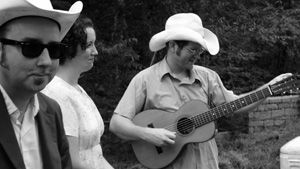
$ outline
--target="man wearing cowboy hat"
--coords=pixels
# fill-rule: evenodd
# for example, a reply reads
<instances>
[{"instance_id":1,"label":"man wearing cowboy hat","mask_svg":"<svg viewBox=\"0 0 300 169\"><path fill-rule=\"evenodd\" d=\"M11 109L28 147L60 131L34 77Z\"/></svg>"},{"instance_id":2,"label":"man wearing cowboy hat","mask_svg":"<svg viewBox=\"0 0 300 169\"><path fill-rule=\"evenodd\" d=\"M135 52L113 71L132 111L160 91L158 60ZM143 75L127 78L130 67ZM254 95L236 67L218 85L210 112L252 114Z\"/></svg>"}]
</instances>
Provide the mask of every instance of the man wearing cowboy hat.
<instances>
[{"instance_id":1,"label":"man wearing cowboy hat","mask_svg":"<svg viewBox=\"0 0 300 169\"><path fill-rule=\"evenodd\" d=\"M194 64L196 60L204 51L208 51L212 55L218 54L219 48L219 44L217 36L209 30L203 27L201 19L198 15L191 13L180 13L172 16L167 20L164 31L158 33L152 37L149 44L150 50L155 52L167 47L167 54L162 60L137 74L132 80L115 110L110 123L110 130L120 137L127 140L142 140L150 143L158 147L174 144L178 133L162 128L154 128L150 125L146 127L137 126L131 121L139 112L151 109L162 110L169 112L175 112L184 104L192 100L199 100L207 104L211 101L216 105L235 100L240 97L225 88L218 74L214 71ZM218 153L216 143L213 137L201 143L189 143L185 146L177 157L167 168L178 169L218 169ZM284 74L273 80L268 84L273 83L291 74ZM254 104L249 106L247 110L258 105ZM165 150L157 149L158 154ZM247 111L245 109L240 111Z\"/></svg>"},{"instance_id":2,"label":"man wearing cowboy hat","mask_svg":"<svg viewBox=\"0 0 300 169\"><path fill-rule=\"evenodd\" d=\"M63 127L61 111L57 103L39 92L46 86L53 77L56 72L59 61L66 46L60 42L77 18L83 7L82 2L79 1L73 4L69 11L53 10L50 0L0 0L0 97L0 169L63 169L72 168L71 163L68 144Z\"/></svg>"}]
</instances>

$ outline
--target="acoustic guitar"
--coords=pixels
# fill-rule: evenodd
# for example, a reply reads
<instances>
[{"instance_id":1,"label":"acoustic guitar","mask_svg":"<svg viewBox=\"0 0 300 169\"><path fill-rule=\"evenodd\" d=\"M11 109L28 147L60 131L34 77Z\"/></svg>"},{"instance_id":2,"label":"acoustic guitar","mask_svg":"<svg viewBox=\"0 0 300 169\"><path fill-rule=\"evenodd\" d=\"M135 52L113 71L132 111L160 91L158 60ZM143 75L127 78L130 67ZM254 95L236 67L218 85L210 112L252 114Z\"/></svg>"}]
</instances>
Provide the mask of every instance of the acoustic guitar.
<instances>
[{"instance_id":1,"label":"acoustic guitar","mask_svg":"<svg viewBox=\"0 0 300 169\"><path fill-rule=\"evenodd\" d=\"M228 103L225 103L212 109L208 109L208 106L204 103L198 100L189 101L185 104L175 113L171 113L160 110L146 110L136 115L133 120L133 123L139 126L155 128L164 128L168 130L176 132L175 144L166 146L159 147L141 140L133 141L131 144L138 161L145 166L149 168L156 169L164 167L171 163L177 157L184 145L194 142L204 142L214 137L215 127L214 120L232 113L246 106L273 95L299 94L300 80L300 75L292 75L292 76L282 80L281 81L250 94Z\"/></svg>"}]
</instances>

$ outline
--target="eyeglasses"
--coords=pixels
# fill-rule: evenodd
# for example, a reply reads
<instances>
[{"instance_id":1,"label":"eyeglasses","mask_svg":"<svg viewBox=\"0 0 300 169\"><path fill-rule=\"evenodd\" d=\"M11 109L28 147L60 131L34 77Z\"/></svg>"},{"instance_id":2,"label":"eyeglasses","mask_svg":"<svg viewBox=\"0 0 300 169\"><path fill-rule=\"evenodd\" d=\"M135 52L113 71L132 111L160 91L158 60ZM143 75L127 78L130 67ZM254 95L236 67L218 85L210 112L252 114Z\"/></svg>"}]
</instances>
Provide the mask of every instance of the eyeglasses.
<instances>
[{"instance_id":1,"label":"eyeglasses","mask_svg":"<svg viewBox=\"0 0 300 169\"><path fill-rule=\"evenodd\" d=\"M1 42L5 45L9 45L20 46L21 48L22 54L27 58L31 58L31 59L39 57L45 48L47 48L51 59L60 59L64 57L64 54L63 54L67 47L65 44L57 42L51 42L47 44L43 44L39 42L29 42L23 41L25 42L8 39L2 38L0 41Z\"/></svg>"},{"instance_id":2,"label":"eyeglasses","mask_svg":"<svg viewBox=\"0 0 300 169\"><path fill-rule=\"evenodd\" d=\"M199 55L205 52L206 50L202 47L200 49L196 49L184 48L192 55Z\"/></svg>"}]
</instances>

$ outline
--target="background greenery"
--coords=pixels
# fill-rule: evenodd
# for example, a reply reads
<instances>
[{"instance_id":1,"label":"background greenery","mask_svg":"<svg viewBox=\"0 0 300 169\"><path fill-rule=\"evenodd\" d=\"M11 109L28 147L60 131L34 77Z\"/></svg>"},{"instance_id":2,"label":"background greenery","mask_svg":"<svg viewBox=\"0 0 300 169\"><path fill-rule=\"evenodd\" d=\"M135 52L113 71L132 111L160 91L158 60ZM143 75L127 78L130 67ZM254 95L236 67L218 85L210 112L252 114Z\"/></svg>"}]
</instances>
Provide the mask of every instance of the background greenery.
<instances>
[{"instance_id":1,"label":"background greenery","mask_svg":"<svg viewBox=\"0 0 300 169\"><path fill-rule=\"evenodd\" d=\"M148 50L148 43L152 35L163 30L167 18L173 14L181 12L192 12L198 14L202 19L204 27L208 28L218 36L220 44L220 52L215 56L211 56L206 52L196 64L208 67L218 72L227 88L233 90L236 94L247 92L256 88L267 82L277 75L286 72L300 72L300 1L294 0L83 0L84 6L83 13L90 17L95 23L98 42L97 47L99 54L97 62L92 70L84 74L79 83L84 87L93 99L98 107L107 125L115 107L132 77L141 70L149 66L153 54ZM104 151L113 162L117 159L126 162L126 167L134 163L130 148L120 140L107 131L103 137L104 143ZM247 132L247 116L236 115L224 118L219 121L220 130L231 130ZM128 152L120 156L120 152ZM77 0L67 0L72 3ZM160 52L158 56L163 56Z\"/></svg>"},{"instance_id":2,"label":"background greenery","mask_svg":"<svg viewBox=\"0 0 300 169\"><path fill-rule=\"evenodd\" d=\"M204 26L212 31L218 36L221 50L216 56L210 56L208 53L204 54L197 64L209 67L219 73L226 87L238 94L244 92L250 91L267 82L275 76L284 72L299 72L300 68L300 56L299 52L300 40L300 2L291 0L189 0L89 0L84 0L84 9L83 13L92 18L96 25L98 42L97 47L99 52L98 61L92 70L88 72L81 78L80 82L89 93L96 103L104 119L109 120L115 107L132 77L139 71L149 66L153 54L148 50L148 43L152 35L163 30L167 18L173 14L181 12L192 12L197 14L202 18ZM76 0L68 0L72 3Z\"/></svg>"}]
</instances>

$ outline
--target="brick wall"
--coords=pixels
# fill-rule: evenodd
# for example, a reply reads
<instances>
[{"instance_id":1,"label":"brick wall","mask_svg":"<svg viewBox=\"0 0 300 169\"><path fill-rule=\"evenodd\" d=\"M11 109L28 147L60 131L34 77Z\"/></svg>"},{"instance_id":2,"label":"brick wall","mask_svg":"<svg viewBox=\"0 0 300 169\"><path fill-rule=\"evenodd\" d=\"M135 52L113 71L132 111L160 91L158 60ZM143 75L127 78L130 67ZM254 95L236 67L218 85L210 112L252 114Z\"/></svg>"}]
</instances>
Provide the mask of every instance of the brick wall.
<instances>
[{"instance_id":1,"label":"brick wall","mask_svg":"<svg viewBox=\"0 0 300 169\"><path fill-rule=\"evenodd\" d=\"M282 96L278 97L270 97L265 100L262 104L255 109L253 111L249 112L249 132L252 133L261 131L266 128L277 128L284 127L285 125L293 120L298 119L300 120L300 96Z\"/></svg>"}]
</instances>

